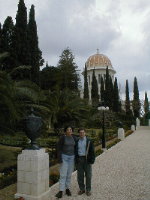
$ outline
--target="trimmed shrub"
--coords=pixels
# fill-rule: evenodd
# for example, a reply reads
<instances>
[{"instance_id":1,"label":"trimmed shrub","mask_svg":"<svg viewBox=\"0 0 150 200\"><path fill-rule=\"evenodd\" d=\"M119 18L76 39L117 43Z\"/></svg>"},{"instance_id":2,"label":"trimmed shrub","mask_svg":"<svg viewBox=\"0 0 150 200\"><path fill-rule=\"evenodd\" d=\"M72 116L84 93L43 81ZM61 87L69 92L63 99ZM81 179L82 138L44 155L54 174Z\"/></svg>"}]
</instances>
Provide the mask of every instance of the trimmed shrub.
<instances>
[{"instance_id":1,"label":"trimmed shrub","mask_svg":"<svg viewBox=\"0 0 150 200\"><path fill-rule=\"evenodd\" d=\"M8 146L21 147L25 147L26 146L28 142L28 138L25 136L11 136L5 135L7 136L0 136L0 144L7 145Z\"/></svg>"},{"instance_id":2,"label":"trimmed shrub","mask_svg":"<svg viewBox=\"0 0 150 200\"><path fill-rule=\"evenodd\" d=\"M114 141L107 145L107 149L111 148L113 146L122 140L118 139L115 139Z\"/></svg>"},{"instance_id":3,"label":"trimmed shrub","mask_svg":"<svg viewBox=\"0 0 150 200\"><path fill-rule=\"evenodd\" d=\"M99 149L96 151L95 152L96 157L103 153L103 150L101 149Z\"/></svg>"}]
</instances>

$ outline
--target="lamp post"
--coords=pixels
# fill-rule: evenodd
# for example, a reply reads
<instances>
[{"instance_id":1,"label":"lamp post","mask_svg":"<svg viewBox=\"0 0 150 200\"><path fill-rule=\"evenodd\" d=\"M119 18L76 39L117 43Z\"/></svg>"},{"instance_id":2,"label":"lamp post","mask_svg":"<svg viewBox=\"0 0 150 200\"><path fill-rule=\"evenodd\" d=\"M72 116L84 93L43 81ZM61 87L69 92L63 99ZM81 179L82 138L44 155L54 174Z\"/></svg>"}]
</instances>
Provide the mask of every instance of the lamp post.
<instances>
[{"instance_id":1,"label":"lamp post","mask_svg":"<svg viewBox=\"0 0 150 200\"><path fill-rule=\"evenodd\" d=\"M109 107L101 106L99 106L98 109L100 111L102 111L102 131L103 129L102 136L102 149L106 149L106 144L105 131L105 111L109 110Z\"/></svg>"}]
</instances>

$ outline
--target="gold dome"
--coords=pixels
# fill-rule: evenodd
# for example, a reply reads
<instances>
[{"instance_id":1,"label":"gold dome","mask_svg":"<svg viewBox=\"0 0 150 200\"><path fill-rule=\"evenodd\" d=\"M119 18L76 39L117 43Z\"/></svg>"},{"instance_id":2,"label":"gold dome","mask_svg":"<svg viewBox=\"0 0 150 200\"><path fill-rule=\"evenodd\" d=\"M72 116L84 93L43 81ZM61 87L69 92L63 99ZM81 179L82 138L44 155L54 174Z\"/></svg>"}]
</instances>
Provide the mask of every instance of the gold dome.
<instances>
[{"instance_id":1,"label":"gold dome","mask_svg":"<svg viewBox=\"0 0 150 200\"><path fill-rule=\"evenodd\" d=\"M94 68L97 67L105 67L109 66L107 67L112 68L112 66L111 62L108 57L102 54L96 53L98 54L95 54L89 57L86 63L87 68L94 67Z\"/></svg>"}]
</instances>

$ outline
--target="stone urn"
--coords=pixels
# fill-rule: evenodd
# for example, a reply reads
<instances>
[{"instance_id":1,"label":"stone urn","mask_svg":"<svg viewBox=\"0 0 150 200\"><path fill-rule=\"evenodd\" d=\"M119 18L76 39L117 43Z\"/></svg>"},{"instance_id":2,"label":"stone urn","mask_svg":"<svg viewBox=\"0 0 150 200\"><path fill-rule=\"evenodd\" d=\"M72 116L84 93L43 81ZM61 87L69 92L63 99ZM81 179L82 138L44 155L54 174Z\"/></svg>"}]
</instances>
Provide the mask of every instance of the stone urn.
<instances>
[{"instance_id":1,"label":"stone urn","mask_svg":"<svg viewBox=\"0 0 150 200\"><path fill-rule=\"evenodd\" d=\"M27 149L38 150L40 149L36 142L36 139L40 136L40 132L42 124L42 118L37 116L35 116L33 112L34 112L32 108L31 110L31 114L25 118L25 131L27 136L31 141L31 142L27 148Z\"/></svg>"}]
</instances>

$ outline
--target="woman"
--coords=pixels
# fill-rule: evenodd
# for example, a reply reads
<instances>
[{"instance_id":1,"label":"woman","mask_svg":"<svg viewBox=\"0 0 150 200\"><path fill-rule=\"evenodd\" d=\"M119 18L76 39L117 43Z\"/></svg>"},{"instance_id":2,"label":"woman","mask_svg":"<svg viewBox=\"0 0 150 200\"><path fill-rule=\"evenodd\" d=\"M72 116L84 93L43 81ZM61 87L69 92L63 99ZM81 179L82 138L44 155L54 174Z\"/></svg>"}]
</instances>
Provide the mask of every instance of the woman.
<instances>
[{"instance_id":1,"label":"woman","mask_svg":"<svg viewBox=\"0 0 150 200\"><path fill-rule=\"evenodd\" d=\"M59 187L59 191L56 195L57 198L62 198L63 192L66 191L66 194L69 196L71 196L70 186L71 180L71 176L74 169L75 150L76 138L76 137L72 135L73 131L73 129L71 126L67 126L64 130L65 134L64 135L60 137L57 148L58 158L58 162L61 163L60 168L60 172Z\"/></svg>"}]
</instances>

